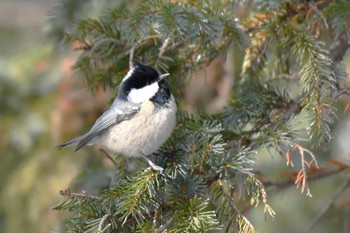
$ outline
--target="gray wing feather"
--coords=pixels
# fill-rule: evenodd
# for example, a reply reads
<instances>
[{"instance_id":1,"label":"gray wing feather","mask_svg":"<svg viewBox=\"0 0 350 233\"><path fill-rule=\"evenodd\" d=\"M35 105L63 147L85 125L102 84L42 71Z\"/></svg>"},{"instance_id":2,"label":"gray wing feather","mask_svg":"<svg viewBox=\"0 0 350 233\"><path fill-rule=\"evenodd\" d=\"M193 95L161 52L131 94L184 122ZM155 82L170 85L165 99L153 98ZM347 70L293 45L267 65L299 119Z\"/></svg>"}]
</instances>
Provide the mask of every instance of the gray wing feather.
<instances>
[{"instance_id":1,"label":"gray wing feather","mask_svg":"<svg viewBox=\"0 0 350 233\"><path fill-rule=\"evenodd\" d=\"M113 126L123 121L128 120L135 116L135 115L140 109L139 105L128 102L120 101L116 101L118 102L114 102L110 109L106 111L97 119L95 123L92 127L89 132L83 135L66 142L59 146L58 147L60 148L71 145L77 145L76 151L86 145L98 136L102 135L103 133L107 131Z\"/></svg>"}]
</instances>

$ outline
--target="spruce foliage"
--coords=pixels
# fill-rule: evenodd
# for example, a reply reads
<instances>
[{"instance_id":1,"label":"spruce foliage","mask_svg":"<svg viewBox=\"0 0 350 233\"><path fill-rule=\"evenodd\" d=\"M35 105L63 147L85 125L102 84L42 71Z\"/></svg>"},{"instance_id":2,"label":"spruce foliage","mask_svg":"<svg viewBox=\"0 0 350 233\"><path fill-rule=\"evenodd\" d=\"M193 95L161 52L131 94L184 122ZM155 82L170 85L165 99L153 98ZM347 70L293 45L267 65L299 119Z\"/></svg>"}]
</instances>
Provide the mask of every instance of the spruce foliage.
<instances>
[{"instance_id":1,"label":"spruce foliage","mask_svg":"<svg viewBox=\"0 0 350 233\"><path fill-rule=\"evenodd\" d=\"M74 67L85 77L88 84L92 89L97 85L115 89L128 69L130 61L135 59L154 67L161 72L170 72L173 93L181 104L181 90L186 84L186 79L193 71L203 67L219 56L225 57L231 47L245 52L242 72L233 89L230 103L221 113L211 116L200 114L192 116L183 111L178 112L176 129L169 140L162 146L156 159L158 164L166 169L161 175L136 161L138 169L132 172L128 169L129 159L116 155L116 174L110 187L98 196L68 191L61 192L65 199L53 209L69 211L73 214L66 221L71 232L208 232L217 230L223 232L255 232L253 225L242 213L242 206L248 204L255 207L262 204L266 213L273 218L275 213L268 203L267 194L263 184L254 172L254 159L264 148L272 154L284 155L290 164L290 154L293 150L301 156L300 171L295 183L312 196L308 186L306 163L318 166L315 155L301 144L305 141L310 141L314 149L324 145L332 139L332 125L335 119L334 103L342 90L341 84L346 75L343 66L328 50L331 42L322 39L322 32L331 31L334 41L344 38L349 41L350 5L346 0L326 1L249 1L185 1L150 0L138 2L133 8L124 1L114 8L107 10L99 19L84 19L77 22L74 29L65 35L66 42L73 42L81 53ZM300 115L306 116L307 137L300 127ZM247 17L237 13L242 6L251 11ZM292 82L297 86L296 90L290 91L287 84ZM63 3L59 11L68 11L70 7ZM277 86L276 82L286 84Z\"/></svg>"}]
</instances>

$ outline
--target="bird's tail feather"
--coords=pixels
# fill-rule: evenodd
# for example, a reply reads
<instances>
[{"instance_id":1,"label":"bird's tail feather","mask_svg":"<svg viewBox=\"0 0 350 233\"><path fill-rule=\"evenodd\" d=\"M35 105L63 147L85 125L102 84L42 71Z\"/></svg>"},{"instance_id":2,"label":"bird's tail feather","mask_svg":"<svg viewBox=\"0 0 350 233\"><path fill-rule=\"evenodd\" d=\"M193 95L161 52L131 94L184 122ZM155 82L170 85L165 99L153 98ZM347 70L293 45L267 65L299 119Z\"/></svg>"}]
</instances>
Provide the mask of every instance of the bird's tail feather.
<instances>
[{"instance_id":1,"label":"bird's tail feather","mask_svg":"<svg viewBox=\"0 0 350 233\"><path fill-rule=\"evenodd\" d=\"M58 149L61 149L65 147L78 145L78 144L81 140L81 139L85 137L85 135L80 135L82 136L79 136L63 143L57 146Z\"/></svg>"}]
</instances>

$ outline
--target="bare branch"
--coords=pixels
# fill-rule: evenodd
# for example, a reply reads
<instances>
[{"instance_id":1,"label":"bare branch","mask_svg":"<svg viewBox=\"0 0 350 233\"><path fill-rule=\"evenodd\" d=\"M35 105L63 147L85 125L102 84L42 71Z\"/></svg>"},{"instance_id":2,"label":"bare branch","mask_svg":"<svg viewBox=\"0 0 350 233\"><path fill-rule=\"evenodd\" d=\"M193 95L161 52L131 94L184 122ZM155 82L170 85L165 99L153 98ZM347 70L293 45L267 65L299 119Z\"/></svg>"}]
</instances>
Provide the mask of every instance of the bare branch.
<instances>
[{"instance_id":1,"label":"bare branch","mask_svg":"<svg viewBox=\"0 0 350 233\"><path fill-rule=\"evenodd\" d=\"M160 47L158 57L162 57L164 53L170 42L171 37L169 35L164 41L161 48Z\"/></svg>"},{"instance_id":2,"label":"bare branch","mask_svg":"<svg viewBox=\"0 0 350 233\"><path fill-rule=\"evenodd\" d=\"M341 185L339 186L337 190L334 194L329 200L322 208L318 214L312 221L308 228L305 232L308 233L314 228L317 223L339 197L349 185L350 183L350 174L348 174Z\"/></svg>"},{"instance_id":3,"label":"bare branch","mask_svg":"<svg viewBox=\"0 0 350 233\"><path fill-rule=\"evenodd\" d=\"M148 41L154 39L160 39L160 36L158 35L153 35L142 39L138 41L133 45L129 51L129 69L132 69L133 68L134 58L135 51L139 46Z\"/></svg>"},{"instance_id":4,"label":"bare branch","mask_svg":"<svg viewBox=\"0 0 350 233\"><path fill-rule=\"evenodd\" d=\"M296 178L295 183L297 186L298 188L300 183L302 184L301 189L301 193L303 193L306 187L307 194L306 192L306 194L307 196L312 197L312 196L308 183L308 176L306 170L306 165L310 168L313 161L315 164L316 168L319 168L315 155L309 150L303 147L296 143L294 143L293 148L298 150L301 157L301 169ZM306 161L304 152L306 152L311 156L312 160L309 162Z\"/></svg>"},{"instance_id":5,"label":"bare branch","mask_svg":"<svg viewBox=\"0 0 350 233\"><path fill-rule=\"evenodd\" d=\"M322 14L323 13L319 11L314 1L312 0L311 1L307 1L309 2L308 4L313 11L314 9L314 12L318 15L319 15L322 20L325 27L327 29L329 28L326 17Z\"/></svg>"},{"instance_id":6,"label":"bare branch","mask_svg":"<svg viewBox=\"0 0 350 233\"><path fill-rule=\"evenodd\" d=\"M344 36L342 36L331 45L330 48L329 54L330 58L334 60L335 61L341 61L346 52L350 47L350 43L348 43L348 40L345 34Z\"/></svg>"},{"instance_id":7,"label":"bare branch","mask_svg":"<svg viewBox=\"0 0 350 233\"><path fill-rule=\"evenodd\" d=\"M275 193L279 191L281 191L290 187L294 185L294 181L291 179L289 179L284 181L273 183L275 182L263 182L263 184L266 188L270 188L269 193ZM313 181L329 177L335 174L337 174L344 171L347 168L342 167L342 168L335 170L333 170L326 172L321 173L314 175L309 176L308 180L311 181Z\"/></svg>"},{"instance_id":8,"label":"bare branch","mask_svg":"<svg viewBox=\"0 0 350 233\"><path fill-rule=\"evenodd\" d=\"M115 160L102 148L98 150L101 151L106 157L108 159L116 166L117 166L117 164Z\"/></svg>"},{"instance_id":9,"label":"bare branch","mask_svg":"<svg viewBox=\"0 0 350 233\"><path fill-rule=\"evenodd\" d=\"M104 226L107 220L113 216L111 213L108 213L104 215L99 223L98 227L97 232L104 232ZM108 227L108 226L109 225L105 226Z\"/></svg>"},{"instance_id":10,"label":"bare branch","mask_svg":"<svg viewBox=\"0 0 350 233\"><path fill-rule=\"evenodd\" d=\"M84 192L80 193L77 193L71 192L69 188L65 190L61 190L59 193L64 196L67 196L71 198L88 199L96 200L100 200L103 198L96 196L90 195Z\"/></svg>"}]
</instances>

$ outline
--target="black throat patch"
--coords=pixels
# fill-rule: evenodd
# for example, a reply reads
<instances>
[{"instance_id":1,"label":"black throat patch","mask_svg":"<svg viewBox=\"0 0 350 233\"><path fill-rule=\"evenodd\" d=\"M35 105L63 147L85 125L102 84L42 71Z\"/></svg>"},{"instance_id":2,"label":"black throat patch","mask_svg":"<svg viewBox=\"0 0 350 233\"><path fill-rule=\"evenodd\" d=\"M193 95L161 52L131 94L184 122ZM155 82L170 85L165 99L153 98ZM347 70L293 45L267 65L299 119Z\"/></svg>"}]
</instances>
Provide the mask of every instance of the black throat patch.
<instances>
[{"instance_id":1,"label":"black throat patch","mask_svg":"<svg viewBox=\"0 0 350 233\"><path fill-rule=\"evenodd\" d=\"M167 84L167 81L163 79L164 80L162 80L158 82L159 86L159 88L155 95L150 99L157 107L167 107L167 106L171 99L171 94Z\"/></svg>"}]
</instances>

